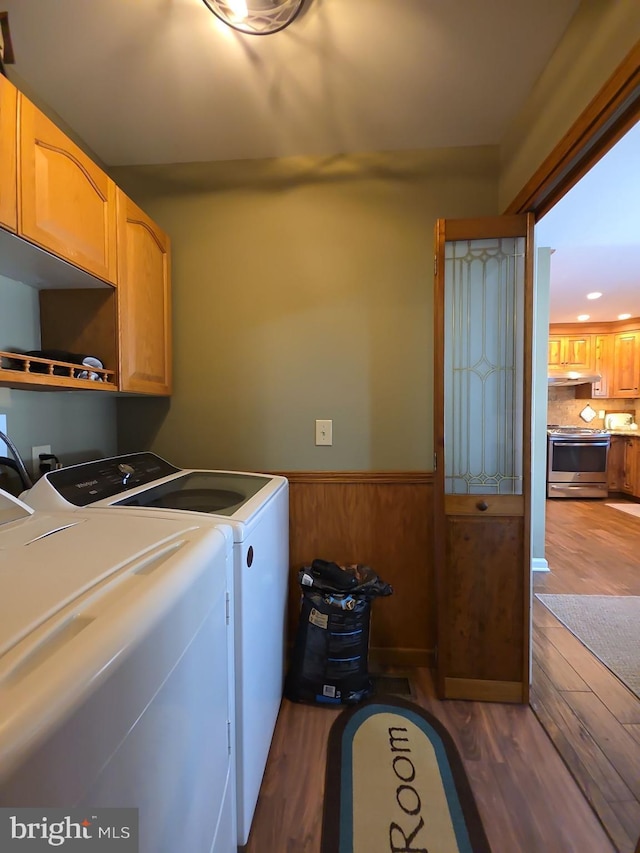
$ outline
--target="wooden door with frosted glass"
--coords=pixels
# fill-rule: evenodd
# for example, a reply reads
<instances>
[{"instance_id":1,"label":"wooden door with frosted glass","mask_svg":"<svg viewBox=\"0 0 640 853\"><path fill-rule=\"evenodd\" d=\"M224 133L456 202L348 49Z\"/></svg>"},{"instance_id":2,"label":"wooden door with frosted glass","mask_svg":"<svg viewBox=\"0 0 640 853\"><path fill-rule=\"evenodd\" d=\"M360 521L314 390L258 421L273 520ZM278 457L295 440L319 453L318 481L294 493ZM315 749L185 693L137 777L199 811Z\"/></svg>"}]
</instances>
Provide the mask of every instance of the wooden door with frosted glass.
<instances>
[{"instance_id":1,"label":"wooden door with frosted glass","mask_svg":"<svg viewBox=\"0 0 640 853\"><path fill-rule=\"evenodd\" d=\"M435 569L437 596L437 684L440 697L527 703L529 682L531 397L532 333L532 279L533 215L522 215L473 220L439 220L436 225L434 428L436 460L434 505Z\"/></svg>"}]
</instances>

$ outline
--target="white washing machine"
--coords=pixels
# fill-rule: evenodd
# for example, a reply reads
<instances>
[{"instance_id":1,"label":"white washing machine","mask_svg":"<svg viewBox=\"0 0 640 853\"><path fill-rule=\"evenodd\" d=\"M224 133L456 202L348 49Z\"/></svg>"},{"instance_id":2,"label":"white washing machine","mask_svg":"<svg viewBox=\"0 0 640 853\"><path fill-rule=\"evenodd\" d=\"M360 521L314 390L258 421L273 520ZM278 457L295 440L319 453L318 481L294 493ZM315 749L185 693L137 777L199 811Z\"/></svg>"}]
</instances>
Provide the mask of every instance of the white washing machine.
<instances>
[{"instance_id":1,"label":"white washing machine","mask_svg":"<svg viewBox=\"0 0 640 853\"><path fill-rule=\"evenodd\" d=\"M207 517L212 524L226 523L232 527L234 546L235 692L236 724L238 844L244 846L247 841L282 697L285 663L286 609L289 571L288 482L284 477L243 472L179 469L151 452L125 455L64 468L47 474L20 497L36 509L87 509L162 517L179 517L200 522Z\"/></svg>"},{"instance_id":2,"label":"white washing machine","mask_svg":"<svg viewBox=\"0 0 640 853\"><path fill-rule=\"evenodd\" d=\"M83 512L63 513L35 511L0 489L0 806L11 808L42 807L73 808L118 807L138 808L140 853L234 853L237 845L233 743L233 626L228 607L233 588L231 529L174 517L141 519L132 515Z\"/></svg>"}]
</instances>

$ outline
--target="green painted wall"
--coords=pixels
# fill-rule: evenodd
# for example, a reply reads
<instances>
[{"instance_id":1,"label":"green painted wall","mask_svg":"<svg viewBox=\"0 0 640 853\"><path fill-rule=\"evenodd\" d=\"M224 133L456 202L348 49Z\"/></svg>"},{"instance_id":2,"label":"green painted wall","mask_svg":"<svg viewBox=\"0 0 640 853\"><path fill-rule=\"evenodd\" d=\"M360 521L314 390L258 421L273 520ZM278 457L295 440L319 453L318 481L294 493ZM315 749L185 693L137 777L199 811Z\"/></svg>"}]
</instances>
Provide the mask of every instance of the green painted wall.
<instances>
[{"instance_id":1,"label":"green painted wall","mask_svg":"<svg viewBox=\"0 0 640 853\"><path fill-rule=\"evenodd\" d=\"M116 453L116 402L113 395L88 392L37 392L16 390L2 387L0 391L0 413L7 416L7 432L31 472L32 447L49 444L64 465L110 455ZM26 350L40 348L38 290L0 275L0 350L22 349ZM15 493L18 487L14 477L0 480L0 485Z\"/></svg>"},{"instance_id":2,"label":"green painted wall","mask_svg":"<svg viewBox=\"0 0 640 853\"><path fill-rule=\"evenodd\" d=\"M320 159L305 158L112 170L114 177L172 237L173 259L174 351L175 393L170 401L122 400L118 403L119 445L125 451L147 446L181 465L280 470L411 470L432 468L433 234L435 218L477 216L497 213L497 150L467 148L424 152L388 153ZM314 419L333 419L333 447L314 446Z\"/></svg>"},{"instance_id":3,"label":"green painted wall","mask_svg":"<svg viewBox=\"0 0 640 853\"><path fill-rule=\"evenodd\" d=\"M640 2L636 0L583 0L546 68L501 143L500 211L504 211L582 113L640 39Z\"/></svg>"},{"instance_id":4,"label":"green painted wall","mask_svg":"<svg viewBox=\"0 0 640 853\"><path fill-rule=\"evenodd\" d=\"M499 148L450 150L121 169L112 170L115 178L171 235L173 248L175 393L171 400L118 399L118 442L121 450L151 447L181 465L282 469L430 469L432 465L432 235L435 218L494 214L507 206L640 37L639 0L584 0L564 39ZM66 462L115 452L116 400L95 394L43 394L0 389L0 411L9 415L9 432L26 455L32 444L53 443ZM334 420L334 447L314 447L314 420L327 417ZM9 305L4 288L1 311Z\"/></svg>"}]
</instances>

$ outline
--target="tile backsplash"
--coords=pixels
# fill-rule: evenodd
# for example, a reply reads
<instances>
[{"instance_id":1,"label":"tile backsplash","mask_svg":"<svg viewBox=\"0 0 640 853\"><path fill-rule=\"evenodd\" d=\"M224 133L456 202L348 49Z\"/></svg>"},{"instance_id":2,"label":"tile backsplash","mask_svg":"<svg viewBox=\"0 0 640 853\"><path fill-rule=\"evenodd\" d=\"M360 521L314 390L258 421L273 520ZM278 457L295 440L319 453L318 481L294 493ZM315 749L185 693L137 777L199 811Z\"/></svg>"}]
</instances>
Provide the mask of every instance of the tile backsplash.
<instances>
[{"instance_id":1,"label":"tile backsplash","mask_svg":"<svg viewBox=\"0 0 640 853\"><path fill-rule=\"evenodd\" d=\"M640 415L640 399L609 399L605 398L583 399L576 399L575 386L561 386L549 388L547 419L548 424L589 426L595 428L604 428L604 419L598 416L602 410L607 414L613 412L630 412L634 414L634 419L637 423ZM587 424L580 416L580 412L588 405L596 411L597 416Z\"/></svg>"}]
</instances>

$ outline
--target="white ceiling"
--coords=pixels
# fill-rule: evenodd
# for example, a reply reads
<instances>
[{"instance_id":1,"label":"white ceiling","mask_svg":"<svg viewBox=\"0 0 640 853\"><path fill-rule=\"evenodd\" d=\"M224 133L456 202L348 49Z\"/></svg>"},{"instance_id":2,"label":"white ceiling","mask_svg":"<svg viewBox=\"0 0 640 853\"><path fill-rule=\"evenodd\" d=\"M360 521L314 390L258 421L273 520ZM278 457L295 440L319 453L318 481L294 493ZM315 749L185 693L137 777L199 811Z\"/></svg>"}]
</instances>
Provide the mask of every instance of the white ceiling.
<instances>
[{"instance_id":1,"label":"white ceiling","mask_svg":"<svg viewBox=\"0 0 640 853\"><path fill-rule=\"evenodd\" d=\"M553 52L578 5L578 0L308 0L300 17L283 32L261 37L242 35L220 23L201 0L0 0L0 9L7 10L16 60L8 75L50 106L87 144L107 166L309 155L332 156L347 152L498 144ZM585 310L594 319L611 319L623 310L640 316L640 221L637 214L640 186L640 143L638 134L623 141L537 225L538 244L553 246L551 322L572 321ZM606 295L585 309L585 293L598 289Z\"/></svg>"},{"instance_id":2,"label":"white ceiling","mask_svg":"<svg viewBox=\"0 0 640 853\"><path fill-rule=\"evenodd\" d=\"M244 36L221 23L201 0L0 0L0 9L7 10L16 60L15 71L108 165L145 164L406 149L497 144L548 61L578 5L578 0L304 0L303 13L285 31L267 36Z\"/></svg>"},{"instance_id":3,"label":"white ceiling","mask_svg":"<svg viewBox=\"0 0 640 853\"><path fill-rule=\"evenodd\" d=\"M640 124L636 124L585 176L536 226L537 245L552 247L550 322L577 322L578 315L587 314L591 321L614 321L622 312L640 317ZM602 292L598 300L587 300L587 293Z\"/></svg>"}]
</instances>

